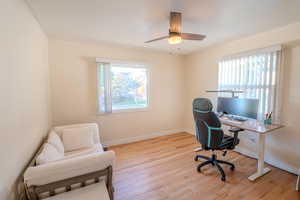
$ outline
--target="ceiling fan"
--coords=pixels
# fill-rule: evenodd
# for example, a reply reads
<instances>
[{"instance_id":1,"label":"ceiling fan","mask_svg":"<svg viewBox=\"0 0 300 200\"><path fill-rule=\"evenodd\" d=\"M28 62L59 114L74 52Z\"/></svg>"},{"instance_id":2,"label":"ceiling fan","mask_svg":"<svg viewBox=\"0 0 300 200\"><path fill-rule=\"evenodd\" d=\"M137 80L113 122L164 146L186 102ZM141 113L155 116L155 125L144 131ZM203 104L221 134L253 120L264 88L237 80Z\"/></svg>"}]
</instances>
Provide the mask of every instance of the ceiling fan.
<instances>
[{"instance_id":1,"label":"ceiling fan","mask_svg":"<svg viewBox=\"0 0 300 200\"><path fill-rule=\"evenodd\" d=\"M166 39L168 38L169 45L170 44L177 44L182 42L182 40L202 40L206 37L205 35L188 33L183 33L181 32L181 28L182 20L181 13L177 12L170 12L170 22L169 35L150 40L145 42L146 43L148 43L160 40Z\"/></svg>"}]
</instances>

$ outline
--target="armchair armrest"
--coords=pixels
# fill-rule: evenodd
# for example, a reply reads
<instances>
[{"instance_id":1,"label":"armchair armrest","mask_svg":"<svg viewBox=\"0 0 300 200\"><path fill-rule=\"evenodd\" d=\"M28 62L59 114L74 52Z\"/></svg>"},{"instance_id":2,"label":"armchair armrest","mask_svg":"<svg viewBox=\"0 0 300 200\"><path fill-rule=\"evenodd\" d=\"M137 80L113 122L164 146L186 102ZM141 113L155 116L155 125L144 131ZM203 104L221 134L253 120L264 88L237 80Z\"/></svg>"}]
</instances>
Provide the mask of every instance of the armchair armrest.
<instances>
[{"instance_id":1,"label":"armchair armrest","mask_svg":"<svg viewBox=\"0 0 300 200\"><path fill-rule=\"evenodd\" d=\"M24 176L24 181L27 186L38 185L42 185L77 176L97 171L104 169L110 166L114 167L115 157L115 153L112 151L108 151L104 152L99 152L91 154L80 156L74 158L56 161L42 165L30 167L25 171Z\"/></svg>"}]
</instances>

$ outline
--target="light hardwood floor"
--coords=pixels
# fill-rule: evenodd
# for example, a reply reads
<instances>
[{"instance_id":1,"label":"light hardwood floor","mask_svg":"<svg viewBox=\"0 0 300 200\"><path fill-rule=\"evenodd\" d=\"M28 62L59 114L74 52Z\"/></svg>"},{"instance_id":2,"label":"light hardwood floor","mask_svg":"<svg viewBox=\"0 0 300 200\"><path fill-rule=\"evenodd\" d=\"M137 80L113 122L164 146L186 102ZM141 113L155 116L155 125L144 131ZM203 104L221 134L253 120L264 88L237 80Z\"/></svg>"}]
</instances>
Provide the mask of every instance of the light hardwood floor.
<instances>
[{"instance_id":1,"label":"light hardwood floor","mask_svg":"<svg viewBox=\"0 0 300 200\"><path fill-rule=\"evenodd\" d=\"M197 173L196 168L197 164L203 160L195 162L193 149L198 146L195 141L195 137L186 133L180 133L178 134L170 135L128 144L116 146L109 148L116 152L117 158L116 168L114 174L115 200L122 200L199 200L203 199L208 200L214 199L231 200L247 199L251 200L262 199L266 200L281 199L291 200L294 199L300 199L300 192L295 191L296 174L294 175L271 166L272 171L255 182L251 182L246 178L256 171L256 160L234 152L230 152L223 159L220 154L217 157L221 159L228 160L236 165L235 171L231 172L228 166L224 166L227 179L225 183L221 181L217 170L209 165L203 168L202 173ZM200 152L200 154L206 155L210 155L210 152Z\"/></svg>"}]
</instances>

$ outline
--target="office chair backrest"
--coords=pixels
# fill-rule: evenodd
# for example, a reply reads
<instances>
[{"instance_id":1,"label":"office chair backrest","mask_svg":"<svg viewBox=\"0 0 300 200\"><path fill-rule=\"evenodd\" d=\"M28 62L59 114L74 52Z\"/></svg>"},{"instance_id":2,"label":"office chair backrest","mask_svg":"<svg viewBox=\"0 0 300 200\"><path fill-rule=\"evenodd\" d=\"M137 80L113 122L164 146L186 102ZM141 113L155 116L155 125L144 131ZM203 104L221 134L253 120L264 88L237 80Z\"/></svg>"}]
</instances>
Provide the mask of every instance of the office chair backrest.
<instances>
[{"instance_id":1,"label":"office chair backrest","mask_svg":"<svg viewBox=\"0 0 300 200\"><path fill-rule=\"evenodd\" d=\"M205 98L198 98L193 100L193 112L196 128L196 133L197 139L201 144L203 148L208 149L218 149L222 141L224 134L222 129L221 128L221 123L216 115L212 110L213 108L212 104L210 100Z\"/></svg>"}]
</instances>

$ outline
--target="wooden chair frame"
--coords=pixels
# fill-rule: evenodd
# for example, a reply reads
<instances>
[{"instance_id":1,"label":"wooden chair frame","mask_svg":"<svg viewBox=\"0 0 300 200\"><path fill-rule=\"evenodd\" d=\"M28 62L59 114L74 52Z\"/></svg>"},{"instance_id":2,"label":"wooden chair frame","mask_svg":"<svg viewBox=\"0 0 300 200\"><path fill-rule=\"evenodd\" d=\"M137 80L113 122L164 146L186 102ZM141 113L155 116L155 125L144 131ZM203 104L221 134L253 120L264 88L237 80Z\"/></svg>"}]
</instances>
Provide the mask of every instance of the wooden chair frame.
<instances>
[{"instance_id":1,"label":"wooden chair frame","mask_svg":"<svg viewBox=\"0 0 300 200\"><path fill-rule=\"evenodd\" d=\"M94 180L95 182L99 182L99 178L105 176L106 178L106 186L109 194L110 200L113 200L113 191L114 191L112 183L112 166L110 166L105 169L98 171L78 176L62 180L47 184L43 185L35 186L31 186L27 187L24 183L26 193L29 200L39 200L39 195L46 192L49 192L49 195L52 196L56 195L55 189L61 188L65 188L65 191L68 192L72 190L72 185L80 183L80 187L85 187L86 185L86 181L90 180Z\"/></svg>"}]
</instances>

